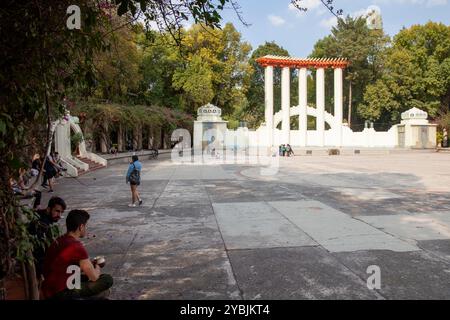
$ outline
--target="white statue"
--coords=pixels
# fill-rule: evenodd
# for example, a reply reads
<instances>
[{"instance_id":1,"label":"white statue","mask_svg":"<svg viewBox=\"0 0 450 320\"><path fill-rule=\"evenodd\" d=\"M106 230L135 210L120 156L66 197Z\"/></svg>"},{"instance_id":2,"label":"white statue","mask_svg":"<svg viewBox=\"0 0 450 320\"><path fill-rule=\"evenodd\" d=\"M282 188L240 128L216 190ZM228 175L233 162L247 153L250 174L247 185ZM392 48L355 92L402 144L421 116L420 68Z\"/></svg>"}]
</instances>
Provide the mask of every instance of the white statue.
<instances>
[{"instance_id":1,"label":"white statue","mask_svg":"<svg viewBox=\"0 0 450 320\"><path fill-rule=\"evenodd\" d=\"M381 13L377 10L373 9L367 13L366 17L368 28L372 30L379 30L383 29L383 25Z\"/></svg>"}]
</instances>

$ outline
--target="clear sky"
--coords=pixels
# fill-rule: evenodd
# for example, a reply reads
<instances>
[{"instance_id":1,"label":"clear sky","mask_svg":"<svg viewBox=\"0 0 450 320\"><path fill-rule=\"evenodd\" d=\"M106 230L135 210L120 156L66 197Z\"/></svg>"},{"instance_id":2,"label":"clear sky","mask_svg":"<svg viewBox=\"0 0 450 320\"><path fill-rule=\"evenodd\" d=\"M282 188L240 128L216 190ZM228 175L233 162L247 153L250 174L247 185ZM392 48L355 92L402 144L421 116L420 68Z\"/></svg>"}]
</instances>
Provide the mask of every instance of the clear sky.
<instances>
[{"instance_id":1,"label":"clear sky","mask_svg":"<svg viewBox=\"0 0 450 320\"><path fill-rule=\"evenodd\" d=\"M306 12L301 12L290 5L290 0L236 0L241 6L244 20L252 26L246 27L240 23L234 11L228 9L223 12L224 23L232 22L238 30L242 33L244 40L250 42L254 50L266 41L274 41L289 51L291 56L304 57L310 54L316 41L329 34L332 26L336 19L323 5L319 0L304 0L300 1L310 9ZM440 22L450 25L450 0L334 0L334 6L339 9L343 9L345 15L349 14L353 16L364 14L368 8L374 8L381 12L385 32L390 35L394 35L403 27L408 27L415 24L423 24L429 21Z\"/></svg>"}]
</instances>

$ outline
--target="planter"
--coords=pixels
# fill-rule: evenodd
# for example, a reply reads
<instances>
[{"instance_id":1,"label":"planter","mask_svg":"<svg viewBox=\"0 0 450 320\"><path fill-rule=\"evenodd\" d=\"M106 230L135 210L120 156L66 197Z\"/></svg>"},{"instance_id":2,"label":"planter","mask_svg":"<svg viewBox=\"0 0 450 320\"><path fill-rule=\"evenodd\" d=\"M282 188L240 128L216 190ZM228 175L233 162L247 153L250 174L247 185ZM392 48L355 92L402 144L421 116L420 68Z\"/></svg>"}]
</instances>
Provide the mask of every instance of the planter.
<instances>
[{"instance_id":1,"label":"planter","mask_svg":"<svg viewBox=\"0 0 450 320\"><path fill-rule=\"evenodd\" d=\"M8 300L27 300L27 295L25 287L25 282L23 278L23 277L16 275L15 276L7 277L4 281L6 294L5 299Z\"/></svg>"}]
</instances>

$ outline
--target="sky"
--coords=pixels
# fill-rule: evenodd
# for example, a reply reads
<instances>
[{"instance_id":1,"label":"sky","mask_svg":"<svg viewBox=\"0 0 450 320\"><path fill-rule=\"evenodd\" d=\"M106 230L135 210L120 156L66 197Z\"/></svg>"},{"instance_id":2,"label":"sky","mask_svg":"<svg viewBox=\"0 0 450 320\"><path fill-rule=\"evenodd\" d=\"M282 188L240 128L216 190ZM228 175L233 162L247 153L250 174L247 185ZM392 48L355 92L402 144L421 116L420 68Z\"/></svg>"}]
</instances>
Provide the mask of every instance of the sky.
<instances>
[{"instance_id":1,"label":"sky","mask_svg":"<svg viewBox=\"0 0 450 320\"><path fill-rule=\"evenodd\" d=\"M290 4L290 0L235 0L240 4L243 19L252 26L247 27L242 24L233 10L227 9L222 13L223 23L232 22L236 28L243 35L243 40L249 42L254 49L268 41L273 41L287 49L291 56L300 57L306 57L311 53L316 41L328 35L336 20L332 14L324 7L320 0L301 0L302 5L308 8L308 12L301 12ZM409 27L416 24L424 24L429 21L440 22L450 26L450 0L334 0L334 7L344 10L344 15L356 16L365 14L369 10L375 9L381 12L385 32L392 37L404 27Z\"/></svg>"}]
</instances>

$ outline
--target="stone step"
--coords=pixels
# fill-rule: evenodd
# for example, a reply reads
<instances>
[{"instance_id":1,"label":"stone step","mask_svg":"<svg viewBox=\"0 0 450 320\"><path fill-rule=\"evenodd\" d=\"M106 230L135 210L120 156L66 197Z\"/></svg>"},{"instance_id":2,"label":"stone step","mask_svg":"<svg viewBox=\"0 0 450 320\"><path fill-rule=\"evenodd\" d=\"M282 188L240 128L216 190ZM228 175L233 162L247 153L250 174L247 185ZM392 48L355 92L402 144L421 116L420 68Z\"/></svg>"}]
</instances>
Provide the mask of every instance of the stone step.
<instances>
[{"instance_id":1,"label":"stone step","mask_svg":"<svg viewBox=\"0 0 450 320\"><path fill-rule=\"evenodd\" d=\"M84 163L88 164L89 169L87 171L83 170L78 170L78 175L80 176L85 174L105 167L105 166L101 164L91 160L87 158L81 157L77 157L78 159Z\"/></svg>"}]
</instances>

